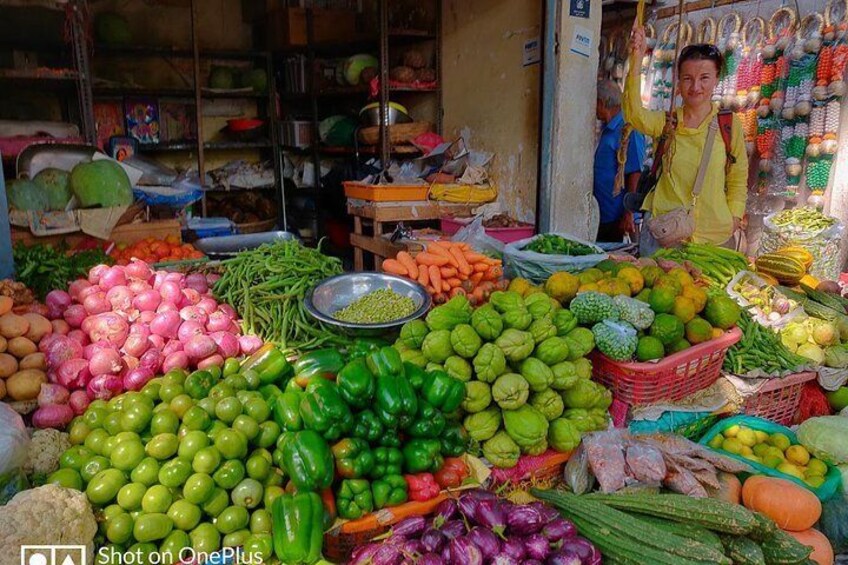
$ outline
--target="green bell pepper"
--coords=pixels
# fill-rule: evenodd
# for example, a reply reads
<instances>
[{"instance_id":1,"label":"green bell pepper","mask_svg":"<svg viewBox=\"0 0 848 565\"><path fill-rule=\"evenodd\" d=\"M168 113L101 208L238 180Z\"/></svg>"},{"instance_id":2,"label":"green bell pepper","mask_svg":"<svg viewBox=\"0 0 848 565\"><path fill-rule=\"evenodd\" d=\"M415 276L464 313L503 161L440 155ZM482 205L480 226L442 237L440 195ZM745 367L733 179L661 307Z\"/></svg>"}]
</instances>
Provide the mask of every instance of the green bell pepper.
<instances>
[{"instance_id":1,"label":"green bell pepper","mask_svg":"<svg viewBox=\"0 0 848 565\"><path fill-rule=\"evenodd\" d=\"M265 400L269 402L273 402L273 401L284 392L276 385L272 384L268 384L260 387L259 390L260 393Z\"/></svg>"},{"instance_id":2,"label":"green bell pepper","mask_svg":"<svg viewBox=\"0 0 848 565\"><path fill-rule=\"evenodd\" d=\"M351 432L352 437L363 439L370 443L376 443L384 436L385 429L382 423L373 411L369 410L364 410L354 416L354 426Z\"/></svg>"},{"instance_id":3,"label":"green bell pepper","mask_svg":"<svg viewBox=\"0 0 848 565\"><path fill-rule=\"evenodd\" d=\"M325 439L312 429L284 434L281 448L282 452L283 466L286 474L300 491L317 491L329 487L332 483L334 475L334 457Z\"/></svg>"},{"instance_id":4,"label":"green bell pepper","mask_svg":"<svg viewBox=\"0 0 848 565\"><path fill-rule=\"evenodd\" d=\"M408 487L406 481L402 475L388 475L380 479L375 480L371 483L374 506L377 509L399 505L405 503L408 498Z\"/></svg>"},{"instance_id":5,"label":"green bell pepper","mask_svg":"<svg viewBox=\"0 0 848 565\"><path fill-rule=\"evenodd\" d=\"M337 440L349 432L353 424L353 419L351 411L340 395L334 383L329 381L317 387L314 382L302 398L299 409L305 427L319 433L329 441Z\"/></svg>"},{"instance_id":6,"label":"green bell pepper","mask_svg":"<svg viewBox=\"0 0 848 565\"><path fill-rule=\"evenodd\" d=\"M306 354L300 357L296 362L294 366L294 373L296 382L302 387L306 387L314 378L321 378L332 380L345 365L344 359L340 352L334 349L320 349Z\"/></svg>"},{"instance_id":7,"label":"green bell pepper","mask_svg":"<svg viewBox=\"0 0 848 565\"><path fill-rule=\"evenodd\" d=\"M465 399L465 386L463 382L450 376L446 373L442 372L427 373L421 391L421 397L436 408L446 413L452 412L458 408Z\"/></svg>"},{"instance_id":8,"label":"green bell pepper","mask_svg":"<svg viewBox=\"0 0 848 565\"><path fill-rule=\"evenodd\" d=\"M460 424L455 422L447 425L439 437L441 445L441 452L443 456L452 457L458 457L467 451L468 437L466 431Z\"/></svg>"},{"instance_id":9,"label":"green bell pepper","mask_svg":"<svg viewBox=\"0 0 848 565\"><path fill-rule=\"evenodd\" d=\"M283 494L274 499L271 509L274 552L281 563L292 565L310 565L320 560L323 542L323 529L322 525L324 510L321 498L315 492L301 492L295 495Z\"/></svg>"},{"instance_id":10,"label":"green bell pepper","mask_svg":"<svg viewBox=\"0 0 848 565\"><path fill-rule=\"evenodd\" d=\"M385 432L378 442L379 446L384 447L400 448L402 442L400 437L396 430L385 430Z\"/></svg>"},{"instance_id":11,"label":"green bell pepper","mask_svg":"<svg viewBox=\"0 0 848 565\"><path fill-rule=\"evenodd\" d=\"M399 352L394 347L388 346L382 348L368 355L366 359L367 365L373 374L378 377L395 376L403 374L404 366Z\"/></svg>"},{"instance_id":12,"label":"green bell pepper","mask_svg":"<svg viewBox=\"0 0 848 565\"><path fill-rule=\"evenodd\" d=\"M371 338L364 337L355 339L352 345L347 348L347 357L349 361L356 359L365 357L373 352L377 351L381 348L390 345L387 341L381 338Z\"/></svg>"},{"instance_id":13,"label":"green bell pepper","mask_svg":"<svg viewBox=\"0 0 848 565\"><path fill-rule=\"evenodd\" d=\"M410 436L418 438L438 438L445 428L446 422L444 415L438 410L427 402L420 401L418 410L415 420L412 424L406 431Z\"/></svg>"},{"instance_id":14,"label":"green bell pepper","mask_svg":"<svg viewBox=\"0 0 848 565\"><path fill-rule=\"evenodd\" d=\"M397 375L387 375L377 376L375 399L375 412L387 428L406 428L413 422L418 408L418 397L406 377L402 373Z\"/></svg>"},{"instance_id":15,"label":"green bell pepper","mask_svg":"<svg viewBox=\"0 0 848 565\"><path fill-rule=\"evenodd\" d=\"M299 431L303 429L303 420L300 414L300 405L304 395L301 391L288 391L281 394L274 400L273 407L274 419L283 431Z\"/></svg>"},{"instance_id":16,"label":"green bell pepper","mask_svg":"<svg viewBox=\"0 0 848 565\"><path fill-rule=\"evenodd\" d=\"M267 343L244 361L241 367L241 371L253 370L257 372L261 385L271 384L275 384L283 382L291 377L293 373L293 369L290 363L286 360L285 356L277 347L270 343Z\"/></svg>"},{"instance_id":17,"label":"green bell pepper","mask_svg":"<svg viewBox=\"0 0 848 565\"><path fill-rule=\"evenodd\" d=\"M373 469L375 461L374 456L367 442L364 440L356 438L345 438L332 446L331 450L335 459L337 472L340 477L347 479L357 479L365 476Z\"/></svg>"},{"instance_id":18,"label":"green bell pepper","mask_svg":"<svg viewBox=\"0 0 848 565\"><path fill-rule=\"evenodd\" d=\"M199 369L187 376L183 386L185 391L192 399L197 400L206 398L212 388L218 381L212 373L204 369Z\"/></svg>"},{"instance_id":19,"label":"green bell pepper","mask_svg":"<svg viewBox=\"0 0 848 565\"><path fill-rule=\"evenodd\" d=\"M359 409L367 408L371 404L376 387L374 377L370 370L364 358L358 358L348 363L338 374L336 382L340 393L344 401L352 407Z\"/></svg>"},{"instance_id":20,"label":"green bell pepper","mask_svg":"<svg viewBox=\"0 0 848 565\"><path fill-rule=\"evenodd\" d=\"M434 473L440 469L443 463L442 457L440 453L441 449L441 444L439 440L431 439L414 439L406 442L402 450L405 468L407 472L412 474L424 472L429 472Z\"/></svg>"},{"instance_id":21,"label":"green bell pepper","mask_svg":"<svg viewBox=\"0 0 848 565\"><path fill-rule=\"evenodd\" d=\"M373 498L369 481L362 479L343 479L337 492L336 503L339 517L345 519L358 519L374 510Z\"/></svg>"},{"instance_id":22,"label":"green bell pepper","mask_svg":"<svg viewBox=\"0 0 848 565\"><path fill-rule=\"evenodd\" d=\"M404 362L404 371L406 376L414 390L418 393L422 388L426 378L426 373L424 369L410 362Z\"/></svg>"},{"instance_id":23,"label":"green bell pepper","mask_svg":"<svg viewBox=\"0 0 848 565\"><path fill-rule=\"evenodd\" d=\"M378 447L373 450L374 460L374 465L370 473L370 478L377 479L392 475L401 475L402 467L404 460L403 454L398 448L392 447Z\"/></svg>"}]
</instances>

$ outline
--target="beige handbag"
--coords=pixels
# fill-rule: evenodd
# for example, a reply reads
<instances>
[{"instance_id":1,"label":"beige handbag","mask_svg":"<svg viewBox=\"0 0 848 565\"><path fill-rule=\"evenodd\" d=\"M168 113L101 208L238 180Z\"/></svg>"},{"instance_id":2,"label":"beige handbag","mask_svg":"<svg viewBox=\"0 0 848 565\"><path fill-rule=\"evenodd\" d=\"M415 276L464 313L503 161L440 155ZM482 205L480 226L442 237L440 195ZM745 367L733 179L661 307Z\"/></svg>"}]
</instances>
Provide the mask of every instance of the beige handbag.
<instances>
[{"instance_id":1,"label":"beige handbag","mask_svg":"<svg viewBox=\"0 0 848 565\"><path fill-rule=\"evenodd\" d=\"M701 160L692 193L692 204L690 208L680 207L676 208L662 215L651 217L648 221L647 227L651 235L661 247L674 247L690 239L694 232L695 227L694 210L698 196L702 189L706 173L712 153L712 149L718 127L718 120L714 117L710 124Z\"/></svg>"}]
</instances>

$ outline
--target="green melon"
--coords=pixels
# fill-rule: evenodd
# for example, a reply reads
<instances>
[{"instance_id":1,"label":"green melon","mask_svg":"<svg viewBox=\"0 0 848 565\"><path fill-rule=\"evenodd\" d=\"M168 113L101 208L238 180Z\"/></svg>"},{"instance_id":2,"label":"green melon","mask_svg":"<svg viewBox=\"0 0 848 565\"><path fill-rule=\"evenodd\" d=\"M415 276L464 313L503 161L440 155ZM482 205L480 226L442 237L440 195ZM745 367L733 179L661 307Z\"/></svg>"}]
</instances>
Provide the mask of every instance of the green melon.
<instances>
[{"instance_id":1,"label":"green melon","mask_svg":"<svg viewBox=\"0 0 848 565\"><path fill-rule=\"evenodd\" d=\"M267 74L264 69L249 69L244 72L241 77L241 86L246 87L250 87L254 92L263 93L267 91L268 81Z\"/></svg>"},{"instance_id":2,"label":"green melon","mask_svg":"<svg viewBox=\"0 0 848 565\"><path fill-rule=\"evenodd\" d=\"M32 181L24 179L16 179L8 182L6 188L7 197L9 206L15 209L25 211L47 211L49 205L46 193L39 185Z\"/></svg>"},{"instance_id":3,"label":"green melon","mask_svg":"<svg viewBox=\"0 0 848 565\"><path fill-rule=\"evenodd\" d=\"M66 171L55 168L48 168L41 171L33 178L33 182L40 186L45 193L48 201L49 210L57 211L64 210L66 206L72 197L69 180L70 174Z\"/></svg>"},{"instance_id":4,"label":"green melon","mask_svg":"<svg viewBox=\"0 0 848 565\"><path fill-rule=\"evenodd\" d=\"M234 69L230 67L217 66L213 66L209 76L209 87L215 89L233 89L236 85L236 78Z\"/></svg>"},{"instance_id":5,"label":"green melon","mask_svg":"<svg viewBox=\"0 0 848 565\"><path fill-rule=\"evenodd\" d=\"M88 163L82 163L75 166L70 175L70 188L82 208L124 206L132 204L133 200L133 193L129 178L123 168L117 163L107 160L101 160Z\"/></svg>"}]
</instances>

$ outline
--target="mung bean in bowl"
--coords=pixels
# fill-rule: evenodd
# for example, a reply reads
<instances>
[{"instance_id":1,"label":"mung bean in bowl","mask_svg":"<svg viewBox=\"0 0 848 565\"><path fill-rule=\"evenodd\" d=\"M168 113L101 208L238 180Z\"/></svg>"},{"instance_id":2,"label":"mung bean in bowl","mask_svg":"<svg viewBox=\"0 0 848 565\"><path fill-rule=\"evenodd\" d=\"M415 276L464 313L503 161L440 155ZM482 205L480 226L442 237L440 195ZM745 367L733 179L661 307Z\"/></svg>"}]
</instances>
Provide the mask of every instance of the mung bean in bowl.
<instances>
[{"instance_id":1,"label":"mung bean in bowl","mask_svg":"<svg viewBox=\"0 0 848 565\"><path fill-rule=\"evenodd\" d=\"M316 319L351 335L376 335L398 328L407 322L425 315L431 305L431 298L423 286L406 278L375 272L359 272L337 275L320 282L304 298L307 311Z\"/></svg>"}]
</instances>

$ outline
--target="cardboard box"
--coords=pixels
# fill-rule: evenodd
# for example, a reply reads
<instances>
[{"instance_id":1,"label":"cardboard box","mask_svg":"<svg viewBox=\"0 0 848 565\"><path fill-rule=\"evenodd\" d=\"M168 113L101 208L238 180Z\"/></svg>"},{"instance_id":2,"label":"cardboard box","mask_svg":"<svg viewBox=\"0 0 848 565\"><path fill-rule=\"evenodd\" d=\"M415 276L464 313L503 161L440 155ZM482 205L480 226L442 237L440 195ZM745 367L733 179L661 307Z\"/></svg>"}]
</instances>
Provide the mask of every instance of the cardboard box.
<instances>
[{"instance_id":1,"label":"cardboard box","mask_svg":"<svg viewBox=\"0 0 848 565\"><path fill-rule=\"evenodd\" d=\"M306 8L278 8L268 12L268 41L270 49L279 49L294 46L300 46L307 45L307 27ZM313 39L315 43L328 42L341 42L352 41L357 38L356 19L356 13L351 11L322 9L312 9L313 15Z\"/></svg>"}]
</instances>

